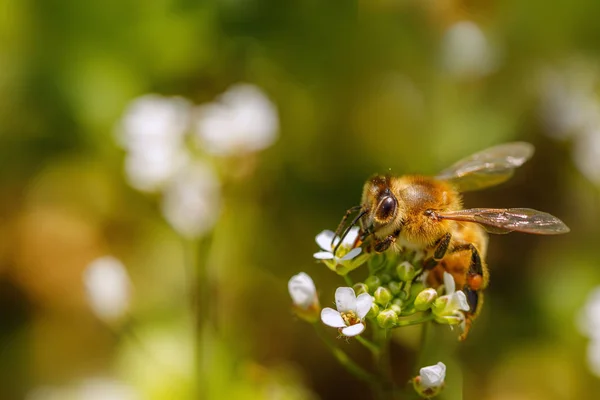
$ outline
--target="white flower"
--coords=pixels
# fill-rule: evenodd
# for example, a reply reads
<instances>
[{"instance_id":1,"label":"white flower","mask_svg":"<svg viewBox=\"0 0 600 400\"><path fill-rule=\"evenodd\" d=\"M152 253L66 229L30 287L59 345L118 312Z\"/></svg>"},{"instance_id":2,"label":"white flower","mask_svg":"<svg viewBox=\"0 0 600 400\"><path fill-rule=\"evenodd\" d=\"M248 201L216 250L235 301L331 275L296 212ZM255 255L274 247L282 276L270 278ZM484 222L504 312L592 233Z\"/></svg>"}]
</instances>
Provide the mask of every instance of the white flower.
<instances>
[{"instance_id":1,"label":"white flower","mask_svg":"<svg viewBox=\"0 0 600 400\"><path fill-rule=\"evenodd\" d=\"M446 367L443 362L439 362L435 365L424 367L420 369L421 384L424 389L439 387L443 385L444 383L446 372Z\"/></svg>"},{"instance_id":2,"label":"white flower","mask_svg":"<svg viewBox=\"0 0 600 400\"><path fill-rule=\"evenodd\" d=\"M133 100L126 109L124 115L117 128L117 139L123 148L127 150L125 170L128 181L135 188L142 191L153 192L161 188L176 171L186 162L189 157L184 145L185 135L189 126L191 110L191 103L181 97L163 97L152 93Z\"/></svg>"},{"instance_id":3,"label":"white flower","mask_svg":"<svg viewBox=\"0 0 600 400\"><path fill-rule=\"evenodd\" d=\"M475 76L476 77L487 75L496 68L497 60L497 56L493 50L484 34L481 30L478 25L470 21L460 21L451 26L445 33L442 44L442 54L444 66L451 74L462 78Z\"/></svg>"},{"instance_id":4,"label":"white flower","mask_svg":"<svg viewBox=\"0 0 600 400\"><path fill-rule=\"evenodd\" d=\"M463 291L456 291L454 279L452 275L444 271L444 276L443 276L446 295L440 297L436 299L432 307L432 311L437 322L450 325L461 324L464 322L464 314L460 311L469 311L470 307L467 301L466 296Z\"/></svg>"},{"instance_id":5,"label":"white flower","mask_svg":"<svg viewBox=\"0 0 600 400\"><path fill-rule=\"evenodd\" d=\"M175 231L186 238L198 238L213 228L219 217L220 205L220 186L218 178L211 168L207 165L196 161L177 172L172 178L165 188L162 206L162 211L165 218Z\"/></svg>"},{"instance_id":6,"label":"white flower","mask_svg":"<svg viewBox=\"0 0 600 400\"><path fill-rule=\"evenodd\" d=\"M313 281L308 274L301 272L290 279L288 283L288 289L294 305L303 309L307 309L315 304L315 300L318 303L316 288Z\"/></svg>"},{"instance_id":7,"label":"white flower","mask_svg":"<svg viewBox=\"0 0 600 400\"><path fill-rule=\"evenodd\" d=\"M89 303L96 315L107 322L111 322L119 319L125 314L129 306L131 286L129 278L126 270L122 263L117 259L111 256L104 256L93 261L89 264L84 272L84 283Z\"/></svg>"},{"instance_id":8,"label":"white flower","mask_svg":"<svg viewBox=\"0 0 600 400\"><path fill-rule=\"evenodd\" d=\"M270 146L277 139L279 120L276 108L266 95L255 85L247 84L238 84L229 88L216 102L198 107L198 118L196 124L197 137L202 147L209 153L220 156L227 156L238 155L261 150Z\"/></svg>"},{"instance_id":9,"label":"white flower","mask_svg":"<svg viewBox=\"0 0 600 400\"><path fill-rule=\"evenodd\" d=\"M368 254L362 254L362 248L358 247L353 247L358 237L359 231L359 227L354 227L349 232L344 239L337 250L336 254L332 254L334 249L340 241L340 238L336 236L334 232L327 230L321 232L315 237L316 242L322 250L314 254L313 257L324 262L331 270L341 275L344 275L361 265L368 258Z\"/></svg>"},{"instance_id":10,"label":"white flower","mask_svg":"<svg viewBox=\"0 0 600 400\"><path fill-rule=\"evenodd\" d=\"M585 305L578 315L576 323L577 323L579 331L584 335L592 339L594 339L600 342L600 287L595 287L589 294ZM599 361L599 371L600 369L600 359Z\"/></svg>"},{"instance_id":11,"label":"white flower","mask_svg":"<svg viewBox=\"0 0 600 400\"><path fill-rule=\"evenodd\" d=\"M63 400L67 399L74 400L139 400L141 398L134 388L116 380L103 378L92 378L83 381L78 384L64 387L42 386L32 390L26 395L26 400Z\"/></svg>"},{"instance_id":12,"label":"white flower","mask_svg":"<svg viewBox=\"0 0 600 400\"><path fill-rule=\"evenodd\" d=\"M367 293L362 293L357 297L353 289L349 287L339 287L335 293L336 306L337 311L331 308L324 308L321 312L321 319L324 324L335 328L339 328L342 334L349 337L358 335L364 331L366 325L361 321L367 314L371 308L373 301L372 296Z\"/></svg>"},{"instance_id":13,"label":"white flower","mask_svg":"<svg viewBox=\"0 0 600 400\"><path fill-rule=\"evenodd\" d=\"M596 377L600 377L600 339L592 339L588 345L587 350L587 359L588 367L591 373L595 375Z\"/></svg>"},{"instance_id":14,"label":"white flower","mask_svg":"<svg viewBox=\"0 0 600 400\"><path fill-rule=\"evenodd\" d=\"M581 133L575 140L572 150L573 154L572 155L573 161L581 173L587 178L595 184L600 184L600 130L597 126ZM600 125L600 113L597 121Z\"/></svg>"},{"instance_id":15,"label":"white flower","mask_svg":"<svg viewBox=\"0 0 600 400\"><path fill-rule=\"evenodd\" d=\"M343 257L339 258L333 254L333 250L341 239L335 235L335 233L329 230L324 230L316 236L316 242L322 250L314 254L314 257L321 260L326 260L339 259L340 261L351 260L360 254L362 250L360 247L352 248L359 234L359 227L353 227L346 236L342 242L338 251L338 253L345 253Z\"/></svg>"},{"instance_id":16,"label":"white flower","mask_svg":"<svg viewBox=\"0 0 600 400\"><path fill-rule=\"evenodd\" d=\"M130 152L126 155L125 164L125 171L127 180L132 187L140 191L147 192L155 192L164 186L174 174L188 162L189 156L187 152L184 148L148 143L143 150Z\"/></svg>"}]
</instances>

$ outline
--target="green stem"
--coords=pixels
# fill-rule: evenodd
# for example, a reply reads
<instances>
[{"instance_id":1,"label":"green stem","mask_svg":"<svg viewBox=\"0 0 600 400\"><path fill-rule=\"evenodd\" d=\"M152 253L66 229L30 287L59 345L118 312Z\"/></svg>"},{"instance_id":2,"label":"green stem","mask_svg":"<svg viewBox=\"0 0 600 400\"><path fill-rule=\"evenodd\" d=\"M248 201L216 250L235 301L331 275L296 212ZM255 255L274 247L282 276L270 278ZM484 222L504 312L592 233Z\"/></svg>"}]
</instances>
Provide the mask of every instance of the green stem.
<instances>
[{"instance_id":1,"label":"green stem","mask_svg":"<svg viewBox=\"0 0 600 400\"><path fill-rule=\"evenodd\" d=\"M349 287L353 287L353 285L354 285L352 280L349 276L348 274L344 275L343 276L346 283Z\"/></svg>"},{"instance_id":2,"label":"green stem","mask_svg":"<svg viewBox=\"0 0 600 400\"><path fill-rule=\"evenodd\" d=\"M354 337L356 338L355 339L375 355L378 355L380 352L380 348L378 345L359 335Z\"/></svg>"},{"instance_id":3,"label":"green stem","mask_svg":"<svg viewBox=\"0 0 600 400\"><path fill-rule=\"evenodd\" d=\"M378 351L373 353L375 364L383 381L381 385L375 389L376 398L385 399L392 398L394 391L394 385L392 376L390 354L389 352L391 335L388 329L378 329L375 334L375 340Z\"/></svg>"},{"instance_id":4,"label":"green stem","mask_svg":"<svg viewBox=\"0 0 600 400\"><path fill-rule=\"evenodd\" d=\"M395 325L395 327L402 327L420 324L433 320L434 318L433 314L429 314L421 318L412 320L408 320L398 321Z\"/></svg>"},{"instance_id":5,"label":"green stem","mask_svg":"<svg viewBox=\"0 0 600 400\"><path fill-rule=\"evenodd\" d=\"M315 324L313 324L318 335L341 365L349 372L358 378L373 385L377 385L379 381L378 377L365 370L353 361L343 350L339 349L323 331Z\"/></svg>"},{"instance_id":6,"label":"green stem","mask_svg":"<svg viewBox=\"0 0 600 400\"><path fill-rule=\"evenodd\" d=\"M422 327L420 340L419 349L416 359L415 371L417 373L423 365L425 356L425 352L427 343L428 335L431 323L429 322L425 322Z\"/></svg>"}]
</instances>

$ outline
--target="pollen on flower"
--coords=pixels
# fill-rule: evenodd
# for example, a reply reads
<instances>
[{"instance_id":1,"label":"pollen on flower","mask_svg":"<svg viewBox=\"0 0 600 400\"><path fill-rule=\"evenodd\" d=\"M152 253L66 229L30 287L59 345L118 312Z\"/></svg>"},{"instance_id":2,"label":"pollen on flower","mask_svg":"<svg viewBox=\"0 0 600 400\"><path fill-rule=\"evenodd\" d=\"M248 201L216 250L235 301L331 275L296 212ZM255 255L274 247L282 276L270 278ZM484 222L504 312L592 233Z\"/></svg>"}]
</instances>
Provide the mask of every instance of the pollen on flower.
<instances>
[{"instance_id":1,"label":"pollen on flower","mask_svg":"<svg viewBox=\"0 0 600 400\"><path fill-rule=\"evenodd\" d=\"M346 325L352 325L356 324L360 322L360 318L358 318L355 312L351 310L346 312L341 313L341 315Z\"/></svg>"}]
</instances>

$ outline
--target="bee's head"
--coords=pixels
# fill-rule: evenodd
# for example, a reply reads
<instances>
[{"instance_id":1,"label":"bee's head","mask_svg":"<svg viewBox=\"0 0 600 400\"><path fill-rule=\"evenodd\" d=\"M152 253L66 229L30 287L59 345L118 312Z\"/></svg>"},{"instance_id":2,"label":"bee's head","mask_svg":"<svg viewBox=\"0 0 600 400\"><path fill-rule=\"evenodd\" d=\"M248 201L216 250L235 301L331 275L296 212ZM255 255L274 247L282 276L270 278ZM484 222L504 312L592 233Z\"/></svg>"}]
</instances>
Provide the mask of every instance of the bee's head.
<instances>
[{"instance_id":1,"label":"bee's head","mask_svg":"<svg viewBox=\"0 0 600 400\"><path fill-rule=\"evenodd\" d=\"M386 176L378 175L367 181L363 189L362 206L366 212L362 219L361 224L366 235L376 232L383 228L393 225L393 222L403 219L398 218L400 213L399 199L393 193L390 183L390 177Z\"/></svg>"}]
</instances>

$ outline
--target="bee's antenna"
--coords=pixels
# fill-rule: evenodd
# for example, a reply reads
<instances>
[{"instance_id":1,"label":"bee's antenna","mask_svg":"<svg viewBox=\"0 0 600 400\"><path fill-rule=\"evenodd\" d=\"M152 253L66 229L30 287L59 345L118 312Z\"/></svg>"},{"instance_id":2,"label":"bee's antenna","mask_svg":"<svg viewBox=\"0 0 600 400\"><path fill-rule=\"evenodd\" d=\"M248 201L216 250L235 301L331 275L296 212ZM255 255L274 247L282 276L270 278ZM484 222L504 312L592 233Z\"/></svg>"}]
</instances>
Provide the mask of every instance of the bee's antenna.
<instances>
[{"instance_id":1,"label":"bee's antenna","mask_svg":"<svg viewBox=\"0 0 600 400\"><path fill-rule=\"evenodd\" d=\"M344 216L340 222L335 232L335 234L333 238L332 239L331 245L333 248L335 237L338 237L341 232L343 231L344 225L347 219L353 212L357 211L362 207L359 205L357 206L351 207L351 208L347 210Z\"/></svg>"},{"instance_id":2,"label":"bee's antenna","mask_svg":"<svg viewBox=\"0 0 600 400\"><path fill-rule=\"evenodd\" d=\"M334 257L337 251L344 239L347 235L351 229L353 227L356 225L360 218L364 216L369 211L365 210L361 212L360 212L347 227L342 235L339 240L333 251L333 253Z\"/></svg>"}]
</instances>

